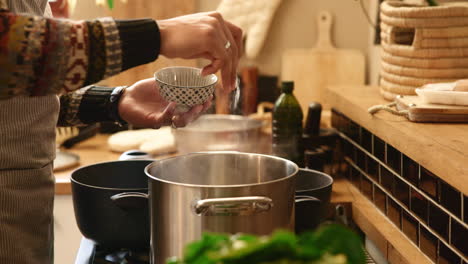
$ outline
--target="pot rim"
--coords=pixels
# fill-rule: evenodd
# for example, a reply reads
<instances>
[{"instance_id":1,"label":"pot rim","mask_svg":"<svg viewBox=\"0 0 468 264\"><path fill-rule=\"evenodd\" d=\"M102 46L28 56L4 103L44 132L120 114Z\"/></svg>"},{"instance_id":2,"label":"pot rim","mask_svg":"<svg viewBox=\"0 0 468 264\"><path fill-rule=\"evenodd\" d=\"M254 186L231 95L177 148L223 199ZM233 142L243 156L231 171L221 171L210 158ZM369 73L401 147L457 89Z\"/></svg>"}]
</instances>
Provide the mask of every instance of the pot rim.
<instances>
[{"instance_id":1,"label":"pot rim","mask_svg":"<svg viewBox=\"0 0 468 264\"><path fill-rule=\"evenodd\" d=\"M334 182L333 177L332 177L326 173L316 170L314 170L306 168L299 168L298 172L301 171L313 172L314 174L318 174L324 176L330 180L330 183L322 186L320 187L313 188L309 188L297 190L297 188L295 192L300 194L302 192L306 192L318 190L325 189L333 185Z\"/></svg>"},{"instance_id":2,"label":"pot rim","mask_svg":"<svg viewBox=\"0 0 468 264\"><path fill-rule=\"evenodd\" d=\"M219 120L223 121L228 120L235 121L248 122L250 123L248 127L241 127L233 129L222 129L214 130L207 128L203 128L193 127L189 125L185 127L174 129L173 130L176 134L180 134L184 133L191 134L197 133L202 134L211 134L232 133L236 133L240 132L244 133L253 130L258 130L262 127L264 123L263 121L244 116L225 114L205 114L200 117L196 122L202 122L206 120Z\"/></svg>"},{"instance_id":3,"label":"pot rim","mask_svg":"<svg viewBox=\"0 0 468 264\"><path fill-rule=\"evenodd\" d=\"M201 152L195 152L186 154L179 156L171 157L155 161L146 166L144 170L145 174L150 178L157 181L165 183L170 184L187 187L202 188L227 188L248 187L257 186L279 182L287 180L297 175L299 169L298 165L293 162L289 160L271 155L255 153L250 153L235 151L203 151ZM291 163L294 167L294 171L290 174L282 178L264 182L258 183L243 184L223 185L209 185L195 184L183 183L166 180L161 179L149 174L148 170L155 166L159 163L168 160L179 158L185 156L200 155L204 154L234 154L251 155L260 156L286 161L284 162Z\"/></svg>"},{"instance_id":4,"label":"pot rim","mask_svg":"<svg viewBox=\"0 0 468 264\"><path fill-rule=\"evenodd\" d=\"M93 166L104 164L128 162L133 162L146 161L151 162L147 165L149 165L156 160L150 159L146 160L123 160L107 161L96 163L91 164L86 166L80 167L71 172L70 179L70 181L73 183L90 188L103 190L116 191L121 191L125 192L132 191L144 191L148 192L148 187L144 188L123 188L105 187L87 184L74 179L74 174L79 170Z\"/></svg>"}]
</instances>

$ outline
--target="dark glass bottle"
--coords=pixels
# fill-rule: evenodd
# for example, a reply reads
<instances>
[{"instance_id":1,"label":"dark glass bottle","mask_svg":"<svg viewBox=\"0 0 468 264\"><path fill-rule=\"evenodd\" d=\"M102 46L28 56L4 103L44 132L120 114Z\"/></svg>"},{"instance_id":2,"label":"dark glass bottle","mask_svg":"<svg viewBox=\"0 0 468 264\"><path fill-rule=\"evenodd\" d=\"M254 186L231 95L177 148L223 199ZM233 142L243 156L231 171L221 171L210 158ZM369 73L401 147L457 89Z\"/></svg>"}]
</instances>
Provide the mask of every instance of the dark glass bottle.
<instances>
[{"instance_id":1,"label":"dark glass bottle","mask_svg":"<svg viewBox=\"0 0 468 264\"><path fill-rule=\"evenodd\" d=\"M302 125L303 113L299 103L293 94L294 84L292 81L284 81L282 84L282 93L276 101L273 111L272 136L272 150L274 155L288 159L294 162L301 167L303 166L303 153L301 145L302 133Z\"/></svg>"}]
</instances>

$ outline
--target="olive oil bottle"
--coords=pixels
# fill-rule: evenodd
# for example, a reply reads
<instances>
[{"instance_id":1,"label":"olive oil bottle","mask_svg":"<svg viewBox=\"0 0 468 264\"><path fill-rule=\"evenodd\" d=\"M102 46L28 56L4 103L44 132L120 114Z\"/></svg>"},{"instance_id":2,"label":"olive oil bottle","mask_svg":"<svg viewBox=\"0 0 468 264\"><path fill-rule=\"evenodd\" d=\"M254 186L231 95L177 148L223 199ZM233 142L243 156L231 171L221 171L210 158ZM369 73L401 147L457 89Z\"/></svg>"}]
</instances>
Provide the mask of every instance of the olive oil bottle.
<instances>
[{"instance_id":1,"label":"olive oil bottle","mask_svg":"<svg viewBox=\"0 0 468 264\"><path fill-rule=\"evenodd\" d=\"M303 167L303 153L301 143L303 126L302 125L303 113L299 103L293 94L294 84L292 81L283 81L281 88L281 94L276 101L273 109L272 132L272 150L274 155L291 160L301 167Z\"/></svg>"}]
</instances>

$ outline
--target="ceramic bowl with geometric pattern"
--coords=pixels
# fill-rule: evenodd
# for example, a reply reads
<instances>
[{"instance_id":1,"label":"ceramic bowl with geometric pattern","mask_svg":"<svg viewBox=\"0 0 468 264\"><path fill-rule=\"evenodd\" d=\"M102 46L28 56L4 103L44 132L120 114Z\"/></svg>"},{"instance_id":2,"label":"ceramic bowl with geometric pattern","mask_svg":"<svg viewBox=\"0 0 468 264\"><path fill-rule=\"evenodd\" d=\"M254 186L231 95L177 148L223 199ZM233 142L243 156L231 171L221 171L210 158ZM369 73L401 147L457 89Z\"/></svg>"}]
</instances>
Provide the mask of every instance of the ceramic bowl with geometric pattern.
<instances>
[{"instance_id":1,"label":"ceramic bowl with geometric pattern","mask_svg":"<svg viewBox=\"0 0 468 264\"><path fill-rule=\"evenodd\" d=\"M181 112L188 111L191 107L205 103L214 92L218 77L214 74L210 74L206 76L201 76L201 69L190 67L168 67L160 70L155 73L155 78L160 88L160 95L167 101L177 103L177 110Z\"/></svg>"}]
</instances>

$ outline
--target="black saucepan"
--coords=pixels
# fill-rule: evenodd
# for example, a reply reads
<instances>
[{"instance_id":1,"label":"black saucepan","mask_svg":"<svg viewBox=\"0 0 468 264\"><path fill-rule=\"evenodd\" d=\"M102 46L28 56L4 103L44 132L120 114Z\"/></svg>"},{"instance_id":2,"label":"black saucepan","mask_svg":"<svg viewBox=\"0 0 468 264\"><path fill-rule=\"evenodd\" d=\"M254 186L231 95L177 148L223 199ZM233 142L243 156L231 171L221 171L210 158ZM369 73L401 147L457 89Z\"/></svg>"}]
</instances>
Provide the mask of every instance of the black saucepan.
<instances>
[{"instance_id":1,"label":"black saucepan","mask_svg":"<svg viewBox=\"0 0 468 264\"><path fill-rule=\"evenodd\" d=\"M295 229L297 233L299 233L316 228L321 223L325 220L327 208L329 207L332 190L333 178L326 174L315 170L305 169L300 169L296 175L296 208ZM303 197L303 196L315 198L318 202L310 202L310 199L297 199Z\"/></svg>"},{"instance_id":2,"label":"black saucepan","mask_svg":"<svg viewBox=\"0 0 468 264\"><path fill-rule=\"evenodd\" d=\"M71 178L72 194L76 220L81 233L87 238L97 243L113 248L149 248L149 225L148 202L146 195L148 191L148 181L143 168L155 160L126 160L100 163L87 166L78 169L73 172Z\"/></svg>"}]
</instances>

